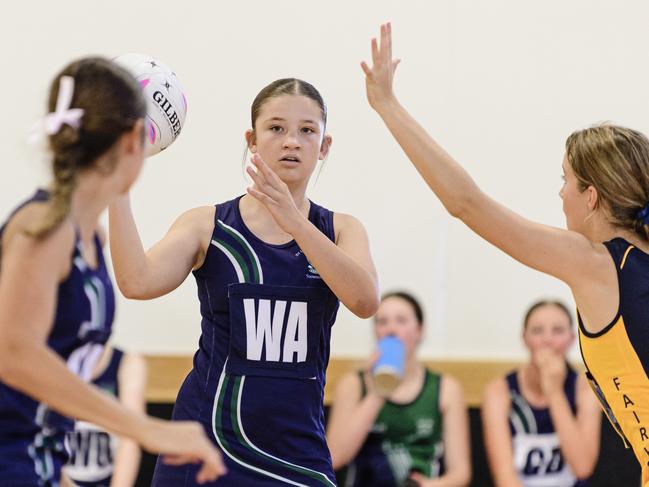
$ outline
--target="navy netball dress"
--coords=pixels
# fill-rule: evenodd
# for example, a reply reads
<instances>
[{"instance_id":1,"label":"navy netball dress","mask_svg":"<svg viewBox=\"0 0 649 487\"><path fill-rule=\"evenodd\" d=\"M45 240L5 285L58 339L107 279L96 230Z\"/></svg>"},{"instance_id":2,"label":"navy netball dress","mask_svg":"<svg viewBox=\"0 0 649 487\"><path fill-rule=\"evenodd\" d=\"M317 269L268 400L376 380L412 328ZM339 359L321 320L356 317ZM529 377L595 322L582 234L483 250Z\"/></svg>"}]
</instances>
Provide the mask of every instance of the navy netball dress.
<instances>
[{"instance_id":1,"label":"navy netball dress","mask_svg":"<svg viewBox=\"0 0 649 487\"><path fill-rule=\"evenodd\" d=\"M82 258L78 238L70 258L72 262L70 273L58 288L55 318L46 345L66 362L70 370L85 380L89 380L93 369L111 332L115 303L113 289L105 264L99 239L95 237L98 265L96 269L89 267ZM73 421L51 410L45 405L0 382L0 483L14 487L58 486L61 468L68 458L63 443L66 432L73 428ZM35 201L46 201L49 196L46 191L40 190L20 207ZM31 364L37 370L42 364ZM0 238L5 227L0 228ZM22 326L17 322L12 326Z\"/></svg>"},{"instance_id":2,"label":"navy netball dress","mask_svg":"<svg viewBox=\"0 0 649 487\"><path fill-rule=\"evenodd\" d=\"M174 410L174 420L199 420L222 451L229 473L217 481L216 486L336 486L325 435L323 402L326 366L329 358L331 329L340 303L294 241L281 245L268 244L257 238L244 224L239 209L240 197L217 206L213 233L203 266L195 271L202 318L202 331L192 370L181 387ZM170 467L158 461L153 486L193 486L198 466ZM334 242L333 213L311 202L308 220Z\"/></svg>"},{"instance_id":3,"label":"navy netball dress","mask_svg":"<svg viewBox=\"0 0 649 487\"><path fill-rule=\"evenodd\" d=\"M118 438L95 424L82 421L76 421L74 431L67 432L66 445L70 458L64 469L67 476L79 487L110 487L113 471L118 442ZM119 398L119 370L124 354L122 350L113 347L109 363L99 376L92 380L92 384L111 396Z\"/></svg>"},{"instance_id":4,"label":"navy netball dress","mask_svg":"<svg viewBox=\"0 0 649 487\"><path fill-rule=\"evenodd\" d=\"M523 396L519 386L517 372L515 371L506 376L508 386L511 399L511 410L509 418L510 429L512 436L515 468L523 486L528 487L585 487L588 483L578 480L561 453L558 435L555 431L548 408L538 408L531 406ZM577 374L572 368L568 367L568 371L564 384L564 392L574 415L576 412L576 392Z\"/></svg>"}]
</instances>

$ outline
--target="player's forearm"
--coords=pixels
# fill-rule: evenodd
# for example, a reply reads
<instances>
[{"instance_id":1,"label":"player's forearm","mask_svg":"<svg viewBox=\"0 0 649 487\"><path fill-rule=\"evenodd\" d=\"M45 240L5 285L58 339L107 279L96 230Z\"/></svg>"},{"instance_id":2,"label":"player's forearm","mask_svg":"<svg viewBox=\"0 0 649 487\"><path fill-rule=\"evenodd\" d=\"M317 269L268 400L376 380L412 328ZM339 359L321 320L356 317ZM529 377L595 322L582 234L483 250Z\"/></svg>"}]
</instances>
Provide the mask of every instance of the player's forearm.
<instances>
[{"instance_id":1,"label":"player's forearm","mask_svg":"<svg viewBox=\"0 0 649 487\"><path fill-rule=\"evenodd\" d=\"M109 206L109 232L110 248L116 280L119 287L123 294L128 297L134 297L146 287L146 281L148 270L146 254L132 213L128 194L120 197Z\"/></svg>"},{"instance_id":2,"label":"player's forearm","mask_svg":"<svg viewBox=\"0 0 649 487\"><path fill-rule=\"evenodd\" d=\"M335 431L328 431L327 440L332 457L333 467L336 470L342 467L351 461L357 454L369 434L385 401L377 395L373 394L368 394L361 400L353 411L344 418L344 422L337 423Z\"/></svg>"},{"instance_id":3,"label":"player's forearm","mask_svg":"<svg viewBox=\"0 0 649 487\"><path fill-rule=\"evenodd\" d=\"M0 363L0 379L6 384L46 404L51 408L66 416L94 423L117 434L131 437L140 432L145 422L145 417L134 413L121 406L117 401L84 382L69 370L59 356L42 344L15 345L4 343L0 347L0 354L4 355ZM76 398L72 402L69 398Z\"/></svg>"},{"instance_id":4,"label":"player's forearm","mask_svg":"<svg viewBox=\"0 0 649 487\"><path fill-rule=\"evenodd\" d=\"M137 477L141 456L141 451L137 443L131 440L124 438L120 438L117 452L114 463L115 465L111 481L110 487L130 487L134 485Z\"/></svg>"},{"instance_id":5,"label":"player's forearm","mask_svg":"<svg viewBox=\"0 0 649 487\"><path fill-rule=\"evenodd\" d=\"M377 109L387 127L425 181L452 215L460 217L472 203L478 200L481 192L471 177L424 129L394 97Z\"/></svg>"},{"instance_id":6,"label":"player's forearm","mask_svg":"<svg viewBox=\"0 0 649 487\"><path fill-rule=\"evenodd\" d=\"M491 474L496 487L523 487L515 467L513 457L513 452L507 452L500 441L489 437L490 434L487 430L485 436L487 458ZM488 419L483 417L483 421Z\"/></svg>"},{"instance_id":7,"label":"player's forearm","mask_svg":"<svg viewBox=\"0 0 649 487\"><path fill-rule=\"evenodd\" d=\"M359 264L309 222L305 220L294 234L294 238L311 263L329 287L348 309L358 316L364 318L372 316L378 307L379 302L378 293L378 284L374 276Z\"/></svg>"},{"instance_id":8,"label":"player's forearm","mask_svg":"<svg viewBox=\"0 0 649 487\"><path fill-rule=\"evenodd\" d=\"M560 449L566 461L570 466L575 475L580 479L584 479L590 477L594 469L597 458L598 451L595 445L584 444L584 434L576 418L573 414L568 400L563 392L559 391L551 396L549 400L549 405L550 415L556 432L559 438Z\"/></svg>"}]
</instances>

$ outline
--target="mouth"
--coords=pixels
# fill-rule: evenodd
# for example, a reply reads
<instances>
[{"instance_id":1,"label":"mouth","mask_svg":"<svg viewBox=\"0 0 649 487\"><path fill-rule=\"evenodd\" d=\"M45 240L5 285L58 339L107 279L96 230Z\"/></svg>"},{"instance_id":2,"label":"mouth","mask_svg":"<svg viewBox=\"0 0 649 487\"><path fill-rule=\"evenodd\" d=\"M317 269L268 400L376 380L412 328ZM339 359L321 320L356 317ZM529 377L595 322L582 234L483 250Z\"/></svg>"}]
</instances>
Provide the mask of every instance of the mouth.
<instances>
[{"instance_id":1,"label":"mouth","mask_svg":"<svg viewBox=\"0 0 649 487\"><path fill-rule=\"evenodd\" d=\"M279 162L294 163L299 163L301 162L299 158L300 157L287 155L287 156L282 157Z\"/></svg>"}]
</instances>

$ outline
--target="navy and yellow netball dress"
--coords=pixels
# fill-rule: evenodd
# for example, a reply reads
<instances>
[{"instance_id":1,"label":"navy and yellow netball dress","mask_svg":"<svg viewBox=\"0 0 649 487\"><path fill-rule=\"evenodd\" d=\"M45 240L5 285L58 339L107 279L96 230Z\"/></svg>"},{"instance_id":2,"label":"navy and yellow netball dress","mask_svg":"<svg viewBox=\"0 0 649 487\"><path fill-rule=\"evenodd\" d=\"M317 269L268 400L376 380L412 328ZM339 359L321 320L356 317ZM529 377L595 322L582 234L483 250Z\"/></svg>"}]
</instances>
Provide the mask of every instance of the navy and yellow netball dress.
<instances>
[{"instance_id":1,"label":"navy and yellow netball dress","mask_svg":"<svg viewBox=\"0 0 649 487\"><path fill-rule=\"evenodd\" d=\"M554 427L548 408L537 408L530 405L521 393L516 370L506 376L511 400L511 410L509 418L509 422L513 445L514 464L523 487L585 487L586 483L578 480L566 462L560 450L559 439ZM568 367L568 371L564 384L564 392L574 416L576 410L576 390L577 374L572 368Z\"/></svg>"},{"instance_id":2,"label":"navy and yellow netball dress","mask_svg":"<svg viewBox=\"0 0 649 487\"><path fill-rule=\"evenodd\" d=\"M239 209L240 197L217 206L212 239L203 266L195 272L202 319L202 333L192 370L181 387L174 410L174 420L199 420L223 452L229 474L218 480L217 486L273 486L277 485L334 486L335 480L325 436L323 403L325 372L329 357L331 329L340 303L294 241L281 245L272 245L259 240L244 224ZM153 486L192 486L198 466L170 467L158 461ZM311 202L308 220L334 242L333 213Z\"/></svg>"},{"instance_id":3,"label":"navy and yellow netball dress","mask_svg":"<svg viewBox=\"0 0 649 487\"><path fill-rule=\"evenodd\" d=\"M610 421L623 440L626 447L631 447L641 466L643 487L649 487L649 259L648 255L622 238L616 238L604 243L610 253L617 270L619 289L619 304L618 313L609 325L598 333L588 333L578 313L580 347L590 382Z\"/></svg>"},{"instance_id":4,"label":"navy and yellow netball dress","mask_svg":"<svg viewBox=\"0 0 649 487\"><path fill-rule=\"evenodd\" d=\"M78 237L71 259L72 263L70 273L58 288L55 318L46 344L67 363L69 369L84 379L88 381L111 331L115 304L112 284L106 269L100 241L95 237L98 265L96 269L89 267L82 257ZM73 421L51 410L45 405L0 382L0 483L14 487L58 486L62 466L67 460L64 444L65 433L73 428ZM49 196L46 191L40 190L20 207L35 201L46 201ZM0 228L0 238L5 227Z\"/></svg>"},{"instance_id":5,"label":"navy and yellow netball dress","mask_svg":"<svg viewBox=\"0 0 649 487\"><path fill-rule=\"evenodd\" d=\"M78 487L110 487L113 471L118 442L118 438L94 424L82 421L76 421L74 431L69 431L66 437L66 447L70 457L68 463L63 469L66 474ZM111 396L119 398L119 370L124 354L122 350L113 347L109 363L99 376L92 380L92 384Z\"/></svg>"}]
</instances>

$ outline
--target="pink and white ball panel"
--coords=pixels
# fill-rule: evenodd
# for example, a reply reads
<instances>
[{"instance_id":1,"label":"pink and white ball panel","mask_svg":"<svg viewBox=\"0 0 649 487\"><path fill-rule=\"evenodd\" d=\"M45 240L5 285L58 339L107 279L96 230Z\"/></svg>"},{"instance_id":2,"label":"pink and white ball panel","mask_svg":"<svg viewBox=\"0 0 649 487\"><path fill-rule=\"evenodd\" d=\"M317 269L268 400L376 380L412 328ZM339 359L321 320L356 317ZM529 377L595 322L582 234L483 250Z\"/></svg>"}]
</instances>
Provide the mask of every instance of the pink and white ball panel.
<instances>
[{"instance_id":1,"label":"pink and white ball panel","mask_svg":"<svg viewBox=\"0 0 649 487\"><path fill-rule=\"evenodd\" d=\"M147 142L147 155L151 156L167 148L177 138L181 131L185 121L187 110L187 101L181 84L174 72L165 64L157 59L143 54L129 53L117 57L113 60L131 72L142 88L147 102L146 136Z\"/></svg>"}]
</instances>

